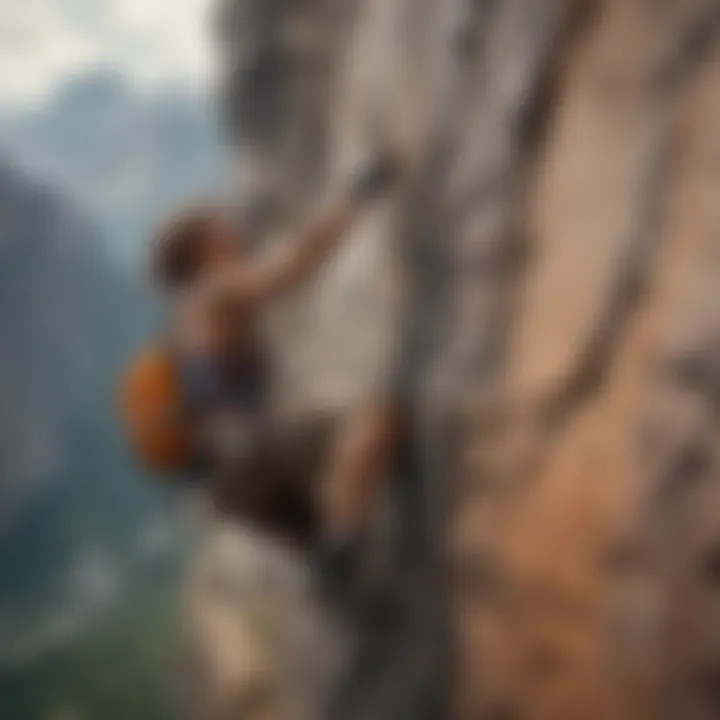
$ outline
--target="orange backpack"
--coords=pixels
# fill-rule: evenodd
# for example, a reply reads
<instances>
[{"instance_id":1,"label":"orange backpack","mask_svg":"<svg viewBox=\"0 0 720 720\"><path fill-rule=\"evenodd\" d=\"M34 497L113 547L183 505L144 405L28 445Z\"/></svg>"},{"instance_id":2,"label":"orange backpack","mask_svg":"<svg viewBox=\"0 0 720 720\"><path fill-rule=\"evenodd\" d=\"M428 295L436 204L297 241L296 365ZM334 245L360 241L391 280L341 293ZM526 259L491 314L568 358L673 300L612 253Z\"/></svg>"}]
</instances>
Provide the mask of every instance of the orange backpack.
<instances>
[{"instance_id":1,"label":"orange backpack","mask_svg":"<svg viewBox=\"0 0 720 720\"><path fill-rule=\"evenodd\" d=\"M193 427L185 406L182 378L169 348L160 343L144 350L131 362L121 378L119 385L119 400L122 423L131 448L143 465L152 472L163 474L181 473L192 465L195 447Z\"/></svg>"}]
</instances>

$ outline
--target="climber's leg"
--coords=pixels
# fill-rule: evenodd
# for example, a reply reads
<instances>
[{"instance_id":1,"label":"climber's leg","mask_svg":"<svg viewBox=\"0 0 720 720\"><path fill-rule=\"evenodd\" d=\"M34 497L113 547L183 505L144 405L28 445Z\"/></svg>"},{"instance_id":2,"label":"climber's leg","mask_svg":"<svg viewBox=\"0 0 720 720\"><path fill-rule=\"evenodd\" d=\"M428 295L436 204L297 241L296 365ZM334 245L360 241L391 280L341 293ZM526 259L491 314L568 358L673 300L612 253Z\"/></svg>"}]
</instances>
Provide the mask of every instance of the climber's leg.
<instances>
[{"instance_id":1,"label":"climber's leg","mask_svg":"<svg viewBox=\"0 0 720 720\"><path fill-rule=\"evenodd\" d=\"M325 533L332 536L354 536L360 533L373 510L387 480L389 467L398 434L398 412L391 404L375 403L354 414L340 429L330 451L322 491L322 507Z\"/></svg>"},{"instance_id":2,"label":"climber's leg","mask_svg":"<svg viewBox=\"0 0 720 720\"><path fill-rule=\"evenodd\" d=\"M321 531L313 558L314 570L321 592L341 603L352 600L358 562L361 555L363 532L381 495L388 477L393 453L400 427L399 414L391 403L375 403L353 414L340 428L330 446L320 492L320 507Z\"/></svg>"}]
</instances>

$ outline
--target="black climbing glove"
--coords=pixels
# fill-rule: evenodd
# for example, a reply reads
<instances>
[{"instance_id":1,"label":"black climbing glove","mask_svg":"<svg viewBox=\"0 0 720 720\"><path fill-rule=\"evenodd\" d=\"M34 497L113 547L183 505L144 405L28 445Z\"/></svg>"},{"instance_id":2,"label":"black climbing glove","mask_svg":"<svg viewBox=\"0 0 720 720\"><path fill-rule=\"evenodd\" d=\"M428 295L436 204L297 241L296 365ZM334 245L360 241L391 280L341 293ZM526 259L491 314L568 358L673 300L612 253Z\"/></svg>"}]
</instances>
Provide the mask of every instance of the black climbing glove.
<instances>
[{"instance_id":1,"label":"black climbing glove","mask_svg":"<svg viewBox=\"0 0 720 720\"><path fill-rule=\"evenodd\" d=\"M391 152L384 152L367 165L360 169L352 183L351 189L353 196L362 201L371 201L383 195L394 183L399 173L400 166L399 157Z\"/></svg>"}]
</instances>

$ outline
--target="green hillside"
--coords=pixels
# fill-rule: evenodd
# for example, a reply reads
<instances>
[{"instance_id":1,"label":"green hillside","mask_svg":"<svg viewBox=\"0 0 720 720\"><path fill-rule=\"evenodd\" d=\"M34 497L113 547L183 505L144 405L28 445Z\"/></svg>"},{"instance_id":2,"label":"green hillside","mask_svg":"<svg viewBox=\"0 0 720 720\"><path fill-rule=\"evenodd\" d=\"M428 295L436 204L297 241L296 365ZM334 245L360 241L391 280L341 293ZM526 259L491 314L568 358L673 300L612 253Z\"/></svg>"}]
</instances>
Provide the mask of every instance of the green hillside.
<instances>
[{"instance_id":1,"label":"green hillside","mask_svg":"<svg viewBox=\"0 0 720 720\"><path fill-rule=\"evenodd\" d=\"M173 646L177 616L176 593L171 585L141 592L129 602L123 604L122 611L99 626L90 628L68 648L51 654L29 667L0 677L0 716L5 720L162 720L171 718L171 699Z\"/></svg>"}]
</instances>

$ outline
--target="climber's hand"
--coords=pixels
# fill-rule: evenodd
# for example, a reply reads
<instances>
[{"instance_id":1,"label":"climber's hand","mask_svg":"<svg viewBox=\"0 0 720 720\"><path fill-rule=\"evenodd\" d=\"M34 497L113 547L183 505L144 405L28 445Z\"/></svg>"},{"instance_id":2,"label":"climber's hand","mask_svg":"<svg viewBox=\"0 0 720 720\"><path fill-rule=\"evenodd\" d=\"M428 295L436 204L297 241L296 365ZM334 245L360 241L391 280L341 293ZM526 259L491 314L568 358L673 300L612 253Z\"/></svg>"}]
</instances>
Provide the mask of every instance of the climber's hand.
<instances>
[{"instance_id":1,"label":"climber's hand","mask_svg":"<svg viewBox=\"0 0 720 720\"><path fill-rule=\"evenodd\" d=\"M363 202L373 201L381 196L393 186L399 176L402 164L401 156L394 148L386 148L367 164L359 170L352 184L352 196Z\"/></svg>"}]
</instances>

